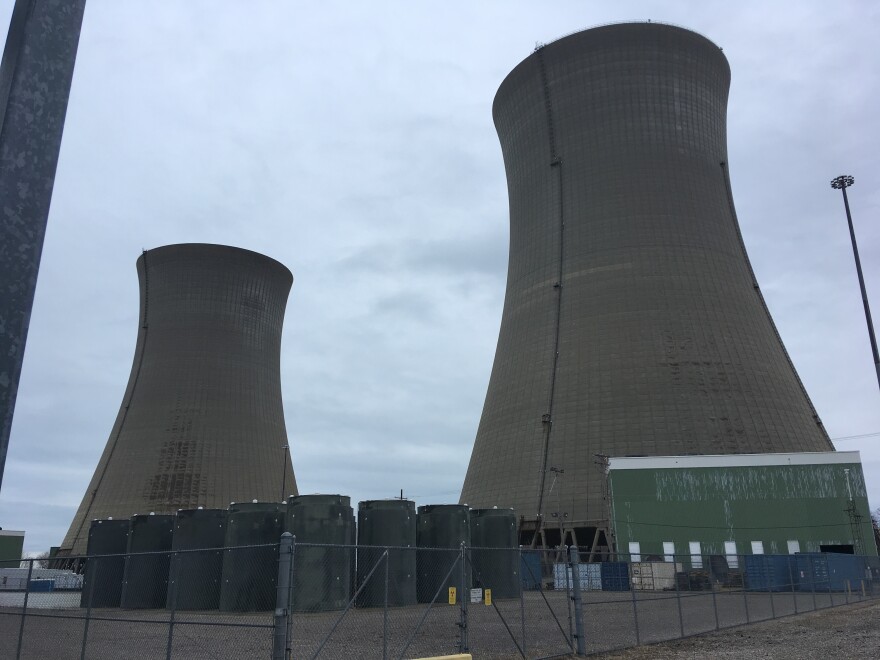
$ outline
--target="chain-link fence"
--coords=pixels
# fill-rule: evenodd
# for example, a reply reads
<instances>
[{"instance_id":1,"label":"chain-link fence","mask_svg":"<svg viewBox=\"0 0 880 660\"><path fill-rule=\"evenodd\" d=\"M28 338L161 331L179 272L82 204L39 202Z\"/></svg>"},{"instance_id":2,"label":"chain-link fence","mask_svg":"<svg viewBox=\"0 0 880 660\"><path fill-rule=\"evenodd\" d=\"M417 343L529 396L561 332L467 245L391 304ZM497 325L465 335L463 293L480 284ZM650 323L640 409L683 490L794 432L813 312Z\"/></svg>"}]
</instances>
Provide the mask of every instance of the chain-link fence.
<instances>
[{"instance_id":1,"label":"chain-link fence","mask_svg":"<svg viewBox=\"0 0 880 660\"><path fill-rule=\"evenodd\" d=\"M479 658L544 658L599 652L670 639L875 598L880 577L879 558L839 554L751 555L666 555L651 561L617 555L617 561L580 563L589 554L574 548L557 549L364 547L299 543L286 534L279 544L210 549L69 558L42 569L37 560L24 560L19 568L0 568L0 658L214 658L410 658L468 652Z\"/></svg>"}]
</instances>

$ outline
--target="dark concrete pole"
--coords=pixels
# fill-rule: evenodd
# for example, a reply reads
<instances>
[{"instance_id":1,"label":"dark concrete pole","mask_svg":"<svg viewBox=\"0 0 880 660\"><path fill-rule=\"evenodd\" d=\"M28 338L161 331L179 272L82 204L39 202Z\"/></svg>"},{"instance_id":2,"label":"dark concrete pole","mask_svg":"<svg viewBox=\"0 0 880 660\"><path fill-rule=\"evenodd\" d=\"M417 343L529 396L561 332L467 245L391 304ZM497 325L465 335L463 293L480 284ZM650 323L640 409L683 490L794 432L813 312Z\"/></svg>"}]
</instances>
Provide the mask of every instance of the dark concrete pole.
<instances>
[{"instance_id":1,"label":"dark concrete pole","mask_svg":"<svg viewBox=\"0 0 880 660\"><path fill-rule=\"evenodd\" d=\"M1 485L38 272L84 9L86 0L16 0L0 68L0 347L0 481Z\"/></svg>"},{"instance_id":2,"label":"dark concrete pole","mask_svg":"<svg viewBox=\"0 0 880 660\"><path fill-rule=\"evenodd\" d=\"M880 361L867 294L863 276L857 244L847 196L846 188L854 184L854 177L847 175L841 175L831 181L832 188L841 190L843 196L856 267L869 335L878 382L880 388Z\"/></svg>"}]
</instances>

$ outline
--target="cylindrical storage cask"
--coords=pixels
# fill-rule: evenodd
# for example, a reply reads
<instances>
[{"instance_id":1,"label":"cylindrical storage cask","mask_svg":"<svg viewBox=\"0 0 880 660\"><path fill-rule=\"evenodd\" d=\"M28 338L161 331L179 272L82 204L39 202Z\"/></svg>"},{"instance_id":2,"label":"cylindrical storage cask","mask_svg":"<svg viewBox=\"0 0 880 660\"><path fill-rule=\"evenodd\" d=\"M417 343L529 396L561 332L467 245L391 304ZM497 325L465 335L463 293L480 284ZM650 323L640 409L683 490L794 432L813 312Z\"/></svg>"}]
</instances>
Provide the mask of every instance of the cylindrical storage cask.
<instances>
[{"instance_id":1,"label":"cylindrical storage cask","mask_svg":"<svg viewBox=\"0 0 880 660\"><path fill-rule=\"evenodd\" d=\"M416 604L416 513L414 501L396 499L364 501L359 504L358 516L357 587L362 588L357 603L361 607L382 607L387 603L390 607ZM382 558L387 550L387 559Z\"/></svg>"},{"instance_id":2,"label":"cylindrical storage cask","mask_svg":"<svg viewBox=\"0 0 880 660\"><path fill-rule=\"evenodd\" d=\"M519 598L521 587L520 568L520 558L518 546L517 523L515 512L511 509L496 509L472 509L470 513L471 557L474 586L492 590L492 599L511 598Z\"/></svg>"},{"instance_id":3,"label":"cylindrical storage cask","mask_svg":"<svg viewBox=\"0 0 880 660\"><path fill-rule=\"evenodd\" d=\"M354 517L349 497L340 495L325 495L318 494L292 497L288 499L287 530L295 537L294 568L292 583L292 610L310 612L345 608L351 597L352 573L354 549L351 542L354 537Z\"/></svg>"},{"instance_id":4,"label":"cylindrical storage cask","mask_svg":"<svg viewBox=\"0 0 880 660\"><path fill-rule=\"evenodd\" d=\"M153 608L165 608L174 523L174 516L170 515L139 514L131 517L121 599L121 607L130 609Z\"/></svg>"},{"instance_id":5,"label":"cylindrical storage cask","mask_svg":"<svg viewBox=\"0 0 880 660\"><path fill-rule=\"evenodd\" d=\"M129 520L107 520L93 520L89 530L87 548L88 557L86 561L81 602L82 607L120 607L125 562L130 524Z\"/></svg>"},{"instance_id":6,"label":"cylindrical storage cask","mask_svg":"<svg viewBox=\"0 0 880 660\"><path fill-rule=\"evenodd\" d=\"M220 509L191 509L178 511L175 520L167 602L167 608L187 610L209 610L218 608L222 568L222 548L225 542L227 511Z\"/></svg>"},{"instance_id":7,"label":"cylindrical storage cask","mask_svg":"<svg viewBox=\"0 0 880 660\"><path fill-rule=\"evenodd\" d=\"M232 503L228 510L223 559L219 610L224 611L262 611L274 609L276 602L276 588L278 564L278 545L286 524L286 503L252 502L248 503Z\"/></svg>"},{"instance_id":8,"label":"cylindrical storage cask","mask_svg":"<svg viewBox=\"0 0 880 660\"><path fill-rule=\"evenodd\" d=\"M417 525L417 596L418 602L446 601L449 587L455 587L459 593L459 597L467 597L465 591L470 589L470 569L462 555L462 543L466 547L470 545L469 507L463 505L426 505L418 508Z\"/></svg>"}]
</instances>

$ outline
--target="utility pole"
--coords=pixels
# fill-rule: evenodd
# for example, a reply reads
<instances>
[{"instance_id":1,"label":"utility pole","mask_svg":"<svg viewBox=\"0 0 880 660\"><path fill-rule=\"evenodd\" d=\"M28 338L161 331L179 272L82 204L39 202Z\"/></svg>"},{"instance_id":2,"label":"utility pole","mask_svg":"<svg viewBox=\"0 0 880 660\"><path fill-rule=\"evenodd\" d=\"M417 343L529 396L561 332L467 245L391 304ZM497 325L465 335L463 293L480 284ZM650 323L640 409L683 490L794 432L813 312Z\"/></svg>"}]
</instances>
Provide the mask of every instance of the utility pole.
<instances>
[{"instance_id":1,"label":"utility pole","mask_svg":"<svg viewBox=\"0 0 880 660\"><path fill-rule=\"evenodd\" d=\"M850 470L844 467L844 472L848 496L848 504L845 510L849 517L854 549L854 554L861 554L864 552L861 525L862 516L857 511L852 492L850 480Z\"/></svg>"},{"instance_id":2,"label":"utility pole","mask_svg":"<svg viewBox=\"0 0 880 660\"><path fill-rule=\"evenodd\" d=\"M0 318L0 343L3 347L0 353L0 484L3 475L38 274L85 4L85 0L15 0L0 68L0 189L5 211L0 216Z\"/></svg>"}]
</instances>

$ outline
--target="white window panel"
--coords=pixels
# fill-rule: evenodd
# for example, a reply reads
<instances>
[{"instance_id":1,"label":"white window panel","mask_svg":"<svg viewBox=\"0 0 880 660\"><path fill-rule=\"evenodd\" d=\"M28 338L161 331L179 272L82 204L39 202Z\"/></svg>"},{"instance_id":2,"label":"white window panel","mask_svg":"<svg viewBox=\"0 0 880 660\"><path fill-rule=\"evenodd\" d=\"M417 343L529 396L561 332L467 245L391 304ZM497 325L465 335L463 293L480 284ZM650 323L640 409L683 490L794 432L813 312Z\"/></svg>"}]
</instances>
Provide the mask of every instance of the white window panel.
<instances>
[{"instance_id":1,"label":"white window panel","mask_svg":"<svg viewBox=\"0 0 880 660\"><path fill-rule=\"evenodd\" d=\"M641 562L640 547L640 542L629 542L630 562Z\"/></svg>"},{"instance_id":2,"label":"white window panel","mask_svg":"<svg viewBox=\"0 0 880 660\"><path fill-rule=\"evenodd\" d=\"M690 541L689 544L689 549L691 556L691 563L693 568L702 568L703 564L702 558L701 547L700 542L696 541Z\"/></svg>"},{"instance_id":3,"label":"white window panel","mask_svg":"<svg viewBox=\"0 0 880 660\"><path fill-rule=\"evenodd\" d=\"M674 562L675 558L674 556L675 552L675 547L674 542L663 542L664 561L669 562Z\"/></svg>"},{"instance_id":4,"label":"white window panel","mask_svg":"<svg viewBox=\"0 0 880 660\"><path fill-rule=\"evenodd\" d=\"M729 568L738 568L738 558L736 545L736 541L725 541L724 546L726 557Z\"/></svg>"},{"instance_id":5,"label":"white window panel","mask_svg":"<svg viewBox=\"0 0 880 660\"><path fill-rule=\"evenodd\" d=\"M764 550L763 541L752 541L751 543L752 555L760 555L764 554Z\"/></svg>"},{"instance_id":6,"label":"white window panel","mask_svg":"<svg viewBox=\"0 0 880 660\"><path fill-rule=\"evenodd\" d=\"M787 540L788 552L790 554L796 554L800 552L800 545L798 540Z\"/></svg>"}]
</instances>

